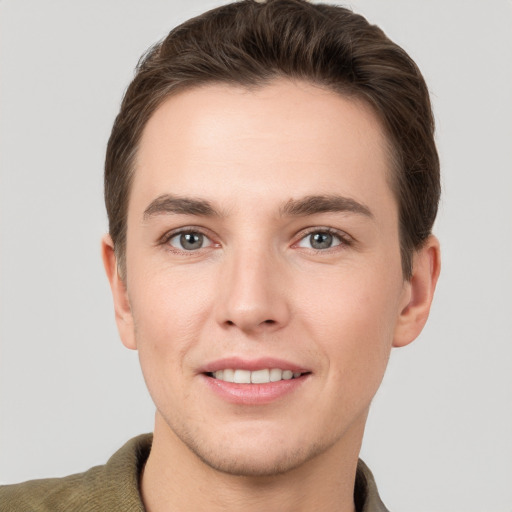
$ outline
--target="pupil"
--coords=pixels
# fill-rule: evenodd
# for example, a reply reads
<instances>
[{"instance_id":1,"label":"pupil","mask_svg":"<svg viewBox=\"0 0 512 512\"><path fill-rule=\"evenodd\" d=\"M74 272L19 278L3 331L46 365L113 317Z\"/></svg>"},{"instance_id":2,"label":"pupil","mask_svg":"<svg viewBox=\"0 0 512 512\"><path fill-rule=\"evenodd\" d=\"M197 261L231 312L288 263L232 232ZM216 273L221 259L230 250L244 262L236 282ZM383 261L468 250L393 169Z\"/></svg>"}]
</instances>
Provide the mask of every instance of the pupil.
<instances>
[{"instance_id":1,"label":"pupil","mask_svg":"<svg viewBox=\"0 0 512 512\"><path fill-rule=\"evenodd\" d=\"M311 235L310 240L311 246L316 249L325 249L331 247L332 243L332 235L328 233L316 233Z\"/></svg>"},{"instance_id":2,"label":"pupil","mask_svg":"<svg viewBox=\"0 0 512 512\"><path fill-rule=\"evenodd\" d=\"M201 248L203 241L203 235L199 233L185 233L180 236L180 242L183 248L187 250L191 250Z\"/></svg>"}]
</instances>

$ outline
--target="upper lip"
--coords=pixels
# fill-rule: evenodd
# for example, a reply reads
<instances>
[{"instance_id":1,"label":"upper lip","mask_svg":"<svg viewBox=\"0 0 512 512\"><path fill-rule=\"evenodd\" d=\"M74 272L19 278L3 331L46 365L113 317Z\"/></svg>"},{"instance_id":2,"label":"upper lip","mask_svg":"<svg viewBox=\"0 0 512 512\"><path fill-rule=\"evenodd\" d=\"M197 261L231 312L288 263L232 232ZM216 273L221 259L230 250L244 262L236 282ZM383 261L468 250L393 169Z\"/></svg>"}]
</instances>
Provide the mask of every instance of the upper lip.
<instances>
[{"instance_id":1,"label":"upper lip","mask_svg":"<svg viewBox=\"0 0 512 512\"><path fill-rule=\"evenodd\" d=\"M311 371L299 364L297 364L286 360L269 357L262 357L254 359L246 359L238 357L227 357L207 363L199 369L199 373L212 373L220 370L229 369L237 369L253 371L264 369L268 369L277 368L283 370L289 370L293 372L298 372L303 373Z\"/></svg>"}]
</instances>

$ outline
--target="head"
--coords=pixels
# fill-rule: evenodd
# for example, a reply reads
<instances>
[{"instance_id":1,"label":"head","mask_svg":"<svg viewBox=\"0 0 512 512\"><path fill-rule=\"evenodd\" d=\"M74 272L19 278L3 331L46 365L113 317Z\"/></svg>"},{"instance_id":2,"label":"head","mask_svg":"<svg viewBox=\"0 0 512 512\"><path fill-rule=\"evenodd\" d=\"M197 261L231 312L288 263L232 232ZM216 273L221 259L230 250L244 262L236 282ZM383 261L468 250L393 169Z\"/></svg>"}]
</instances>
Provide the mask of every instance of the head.
<instances>
[{"instance_id":1,"label":"head","mask_svg":"<svg viewBox=\"0 0 512 512\"><path fill-rule=\"evenodd\" d=\"M389 180L399 208L400 248L404 278L411 278L413 251L421 247L430 234L436 216L440 193L439 161L434 139L434 122L427 86L417 66L404 50L387 38L380 28L371 24L363 17L344 8L298 0L273 0L263 3L247 0L220 7L188 21L171 31L167 37L148 51L139 63L135 77L126 92L108 144L105 168L105 199L109 221L109 229L115 248L121 275L126 273L125 258L127 213L139 142L146 123L158 107L169 97L181 91L206 84L223 83L252 89L264 86L279 77L304 80L319 85L348 98L356 98L366 103L379 119L386 134L391 160Z\"/></svg>"},{"instance_id":2,"label":"head","mask_svg":"<svg viewBox=\"0 0 512 512\"><path fill-rule=\"evenodd\" d=\"M392 346L403 346L419 335L427 317L439 269L438 245L430 233L438 202L438 162L432 135L433 123L425 84L412 60L365 19L344 9L296 0L279 0L257 3L251 0L225 6L182 24L144 57L127 91L108 146L105 181L111 235L104 240L104 261L113 291L118 326L124 345L138 350L145 379L158 411L155 432L177 451L181 446L216 470L241 475L270 475L285 473L320 460L356 457L370 402L380 384ZM254 379L271 380L281 370L276 382L257 385Z\"/></svg>"}]
</instances>

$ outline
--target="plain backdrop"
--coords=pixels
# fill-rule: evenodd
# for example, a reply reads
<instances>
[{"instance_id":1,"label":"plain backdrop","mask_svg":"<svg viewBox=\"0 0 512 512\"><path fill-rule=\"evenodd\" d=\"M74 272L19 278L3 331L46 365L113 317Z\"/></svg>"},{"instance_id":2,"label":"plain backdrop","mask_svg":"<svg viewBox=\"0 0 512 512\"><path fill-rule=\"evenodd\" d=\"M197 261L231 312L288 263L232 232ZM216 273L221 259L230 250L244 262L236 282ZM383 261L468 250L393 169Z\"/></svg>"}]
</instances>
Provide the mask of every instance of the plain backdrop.
<instances>
[{"instance_id":1,"label":"plain backdrop","mask_svg":"<svg viewBox=\"0 0 512 512\"><path fill-rule=\"evenodd\" d=\"M10 483L33 478L66 475L102 463L130 437L152 429L154 410L139 370L137 354L122 347L116 331L110 293L100 260L100 239L107 227L102 197L102 168L107 139L122 96L140 55L178 23L220 3L214 0L0 0L0 202L1 206L0 301L0 482ZM435 230L443 246L443 270L430 320L421 337L409 347L395 350L369 418L362 456L375 474L384 502L394 512L511 512L512 506L512 2L503 0L357 0L347 4L379 25L418 62L430 87L437 121L437 139L442 163L444 196Z\"/></svg>"}]
</instances>

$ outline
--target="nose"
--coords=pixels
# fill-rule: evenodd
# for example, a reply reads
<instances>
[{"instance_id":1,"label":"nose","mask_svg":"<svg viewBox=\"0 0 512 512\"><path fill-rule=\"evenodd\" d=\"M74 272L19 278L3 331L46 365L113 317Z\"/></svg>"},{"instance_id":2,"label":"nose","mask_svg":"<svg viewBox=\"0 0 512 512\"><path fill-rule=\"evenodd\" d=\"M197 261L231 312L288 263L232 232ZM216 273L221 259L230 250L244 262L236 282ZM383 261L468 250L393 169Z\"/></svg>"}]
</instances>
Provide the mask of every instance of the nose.
<instances>
[{"instance_id":1,"label":"nose","mask_svg":"<svg viewBox=\"0 0 512 512\"><path fill-rule=\"evenodd\" d=\"M290 315L290 310L285 283L285 272L277 257L269 252L260 251L256 252L248 250L227 256L223 264L223 268L219 275L220 302L217 306L217 320L224 328L237 328L246 333L271 332L278 330L288 323Z\"/></svg>"}]
</instances>

